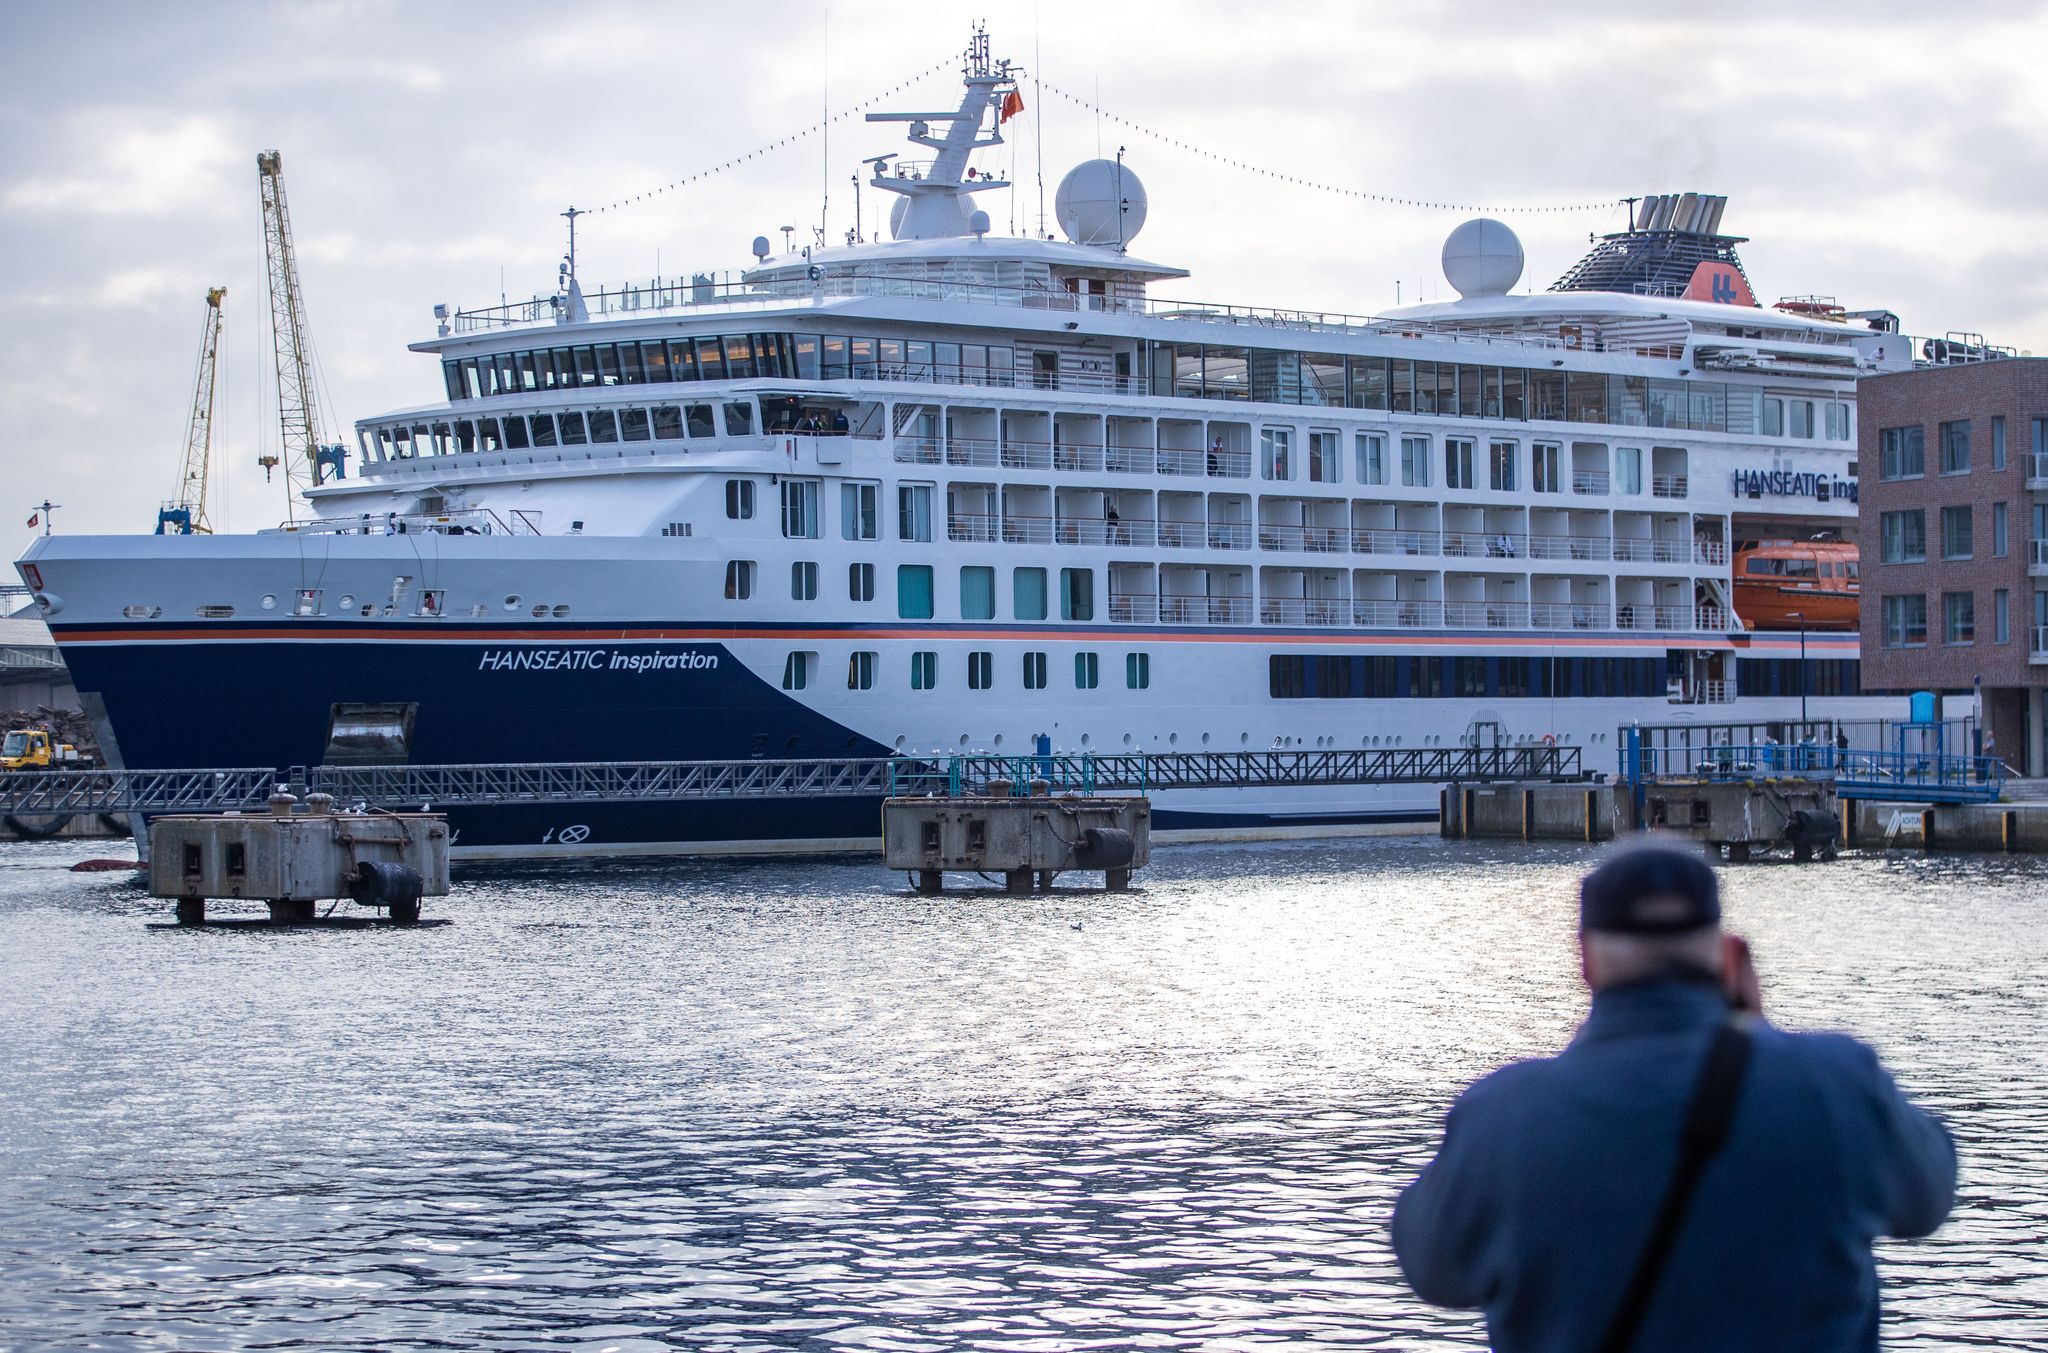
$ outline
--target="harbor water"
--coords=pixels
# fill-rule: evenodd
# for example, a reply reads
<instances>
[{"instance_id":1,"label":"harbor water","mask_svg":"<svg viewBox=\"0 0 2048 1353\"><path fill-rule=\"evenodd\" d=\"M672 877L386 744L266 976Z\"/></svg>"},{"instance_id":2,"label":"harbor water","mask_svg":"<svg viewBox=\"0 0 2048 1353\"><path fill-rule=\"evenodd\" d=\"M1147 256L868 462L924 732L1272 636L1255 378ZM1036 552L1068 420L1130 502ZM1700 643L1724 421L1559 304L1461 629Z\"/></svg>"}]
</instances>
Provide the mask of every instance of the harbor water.
<instances>
[{"instance_id":1,"label":"harbor water","mask_svg":"<svg viewBox=\"0 0 2048 1353\"><path fill-rule=\"evenodd\" d=\"M1425 1308L1401 1284L1386 1236L1394 1196L1433 1151L1445 1107L1464 1083L1506 1060L1555 1049L1585 1010L1573 945L1573 883L1590 851L1403 839L1159 849L1132 893L919 897L872 861L679 862L463 871L431 931L274 932L149 930L167 912L123 875L67 871L106 842L0 846L0 1349L1001 1349L1483 1346L1475 1316ZM2038 859L1890 856L1726 870L1730 923L1754 938L1771 1017L1793 1028L1843 1028L1874 1042L1910 1092L1947 1118L1960 1142L1957 1214L1930 1240L1881 1247L1887 1347L2048 1346L2048 872Z\"/></svg>"}]
</instances>

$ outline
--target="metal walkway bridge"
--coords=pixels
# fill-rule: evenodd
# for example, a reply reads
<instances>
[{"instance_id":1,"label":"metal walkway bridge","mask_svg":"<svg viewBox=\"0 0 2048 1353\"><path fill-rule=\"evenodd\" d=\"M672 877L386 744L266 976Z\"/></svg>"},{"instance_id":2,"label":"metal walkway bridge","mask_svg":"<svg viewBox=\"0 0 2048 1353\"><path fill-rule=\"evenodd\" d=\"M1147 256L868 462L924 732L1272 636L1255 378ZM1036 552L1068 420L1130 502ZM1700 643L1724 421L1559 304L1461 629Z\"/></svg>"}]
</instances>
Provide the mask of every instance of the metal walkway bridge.
<instances>
[{"instance_id":1,"label":"metal walkway bridge","mask_svg":"<svg viewBox=\"0 0 2048 1353\"><path fill-rule=\"evenodd\" d=\"M1797 740L1781 741L1757 737L1755 725L1666 725L1621 728L1618 777L1625 782L1731 782L1794 778L1830 781L1841 799L1934 803L1995 802L2001 797L2009 770L1997 757L1961 755L1902 747L1877 751L1842 746L1830 724L1820 723L1787 727ZM1744 729L1748 735L1738 742L1734 734Z\"/></svg>"},{"instance_id":2,"label":"metal walkway bridge","mask_svg":"<svg viewBox=\"0 0 2048 1353\"><path fill-rule=\"evenodd\" d=\"M986 793L992 781L1007 781L1018 794L1040 780L1053 792L1149 792L1173 789L1413 785L1581 777L1581 748L1530 744L1523 746L1124 754L1069 754L617 763L341 766L219 770L24 772L0 777L0 816L260 811L276 786L331 795L342 805L421 809L560 803L864 797Z\"/></svg>"}]
</instances>

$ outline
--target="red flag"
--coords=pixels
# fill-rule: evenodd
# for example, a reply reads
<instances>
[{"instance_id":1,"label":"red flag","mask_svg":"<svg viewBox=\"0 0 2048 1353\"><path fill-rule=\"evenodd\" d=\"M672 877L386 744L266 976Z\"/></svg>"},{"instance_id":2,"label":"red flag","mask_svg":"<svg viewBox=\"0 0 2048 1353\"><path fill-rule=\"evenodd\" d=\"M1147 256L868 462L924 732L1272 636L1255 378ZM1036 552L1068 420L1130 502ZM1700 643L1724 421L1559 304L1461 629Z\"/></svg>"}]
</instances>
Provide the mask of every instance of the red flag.
<instances>
[{"instance_id":1,"label":"red flag","mask_svg":"<svg viewBox=\"0 0 2048 1353\"><path fill-rule=\"evenodd\" d=\"M27 524L28 528L33 528L39 525L40 519L40 512L34 514L28 519Z\"/></svg>"},{"instance_id":2,"label":"red flag","mask_svg":"<svg viewBox=\"0 0 2048 1353\"><path fill-rule=\"evenodd\" d=\"M1004 97L999 114L999 125L1025 110L1025 105L1020 92L1016 90L1012 90Z\"/></svg>"}]
</instances>

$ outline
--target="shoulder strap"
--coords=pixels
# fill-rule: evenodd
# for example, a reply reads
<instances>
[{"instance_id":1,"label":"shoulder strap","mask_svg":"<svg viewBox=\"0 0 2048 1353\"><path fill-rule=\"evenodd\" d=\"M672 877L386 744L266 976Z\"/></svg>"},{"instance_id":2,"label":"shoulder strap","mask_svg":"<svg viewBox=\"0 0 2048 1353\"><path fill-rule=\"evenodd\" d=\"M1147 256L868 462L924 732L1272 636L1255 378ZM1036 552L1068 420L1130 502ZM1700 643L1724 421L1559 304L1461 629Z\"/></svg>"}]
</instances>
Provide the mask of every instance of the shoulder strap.
<instances>
[{"instance_id":1,"label":"shoulder strap","mask_svg":"<svg viewBox=\"0 0 2048 1353\"><path fill-rule=\"evenodd\" d=\"M1625 1353L1643 1319L1704 1168L1725 1143L1752 1046L1751 1033L1732 1016L1717 1029L1708 1049L1682 1129L1678 1159L1649 1235L1618 1306L1598 1347L1600 1353Z\"/></svg>"}]
</instances>

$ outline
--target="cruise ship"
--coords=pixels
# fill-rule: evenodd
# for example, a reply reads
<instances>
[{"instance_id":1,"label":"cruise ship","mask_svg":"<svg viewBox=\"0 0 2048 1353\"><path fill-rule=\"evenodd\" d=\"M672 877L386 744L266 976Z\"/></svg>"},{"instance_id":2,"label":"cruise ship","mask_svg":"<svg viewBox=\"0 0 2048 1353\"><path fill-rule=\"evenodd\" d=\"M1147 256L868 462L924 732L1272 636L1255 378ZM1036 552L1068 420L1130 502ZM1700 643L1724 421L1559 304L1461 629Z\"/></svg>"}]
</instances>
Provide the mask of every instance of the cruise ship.
<instances>
[{"instance_id":1,"label":"cruise ship","mask_svg":"<svg viewBox=\"0 0 2048 1353\"><path fill-rule=\"evenodd\" d=\"M384 762L471 764L1012 753L1563 744L1605 770L1622 724L1780 720L1875 717L1857 685L1857 635L1743 614L1731 567L1745 541L1855 539L1857 379L1913 361L1890 315L1756 300L1715 196L1652 195L1548 290L1520 289L1521 244L1495 219L1453 230L1442 261L1457 298L1362 317L1179 300L1185 271L1132 252L1149 207L1136 173L1118 160L1080 164L1059 186L1056 237L995 235L976 195L1009 187L978 164L1020 102L1019 73L977 37L965 54L957 111L868 115L906 126L919 158L877 157L870 186L894 198L889 239L776 253L759 238L752 267L587 290L573 272L537 301L447 311L414 350L443 368L446 399L358 421L347 478L323 465L288 524L246 535L46 536L19 561L113 765L137 768ZM838 850L876 838L873 801L557 804L457 811L458 855ZM1160 830L1212 836L1370 830L1435 818L1433 787L1167 790L1154 803Z\"/></svg>"}]
</instances>

